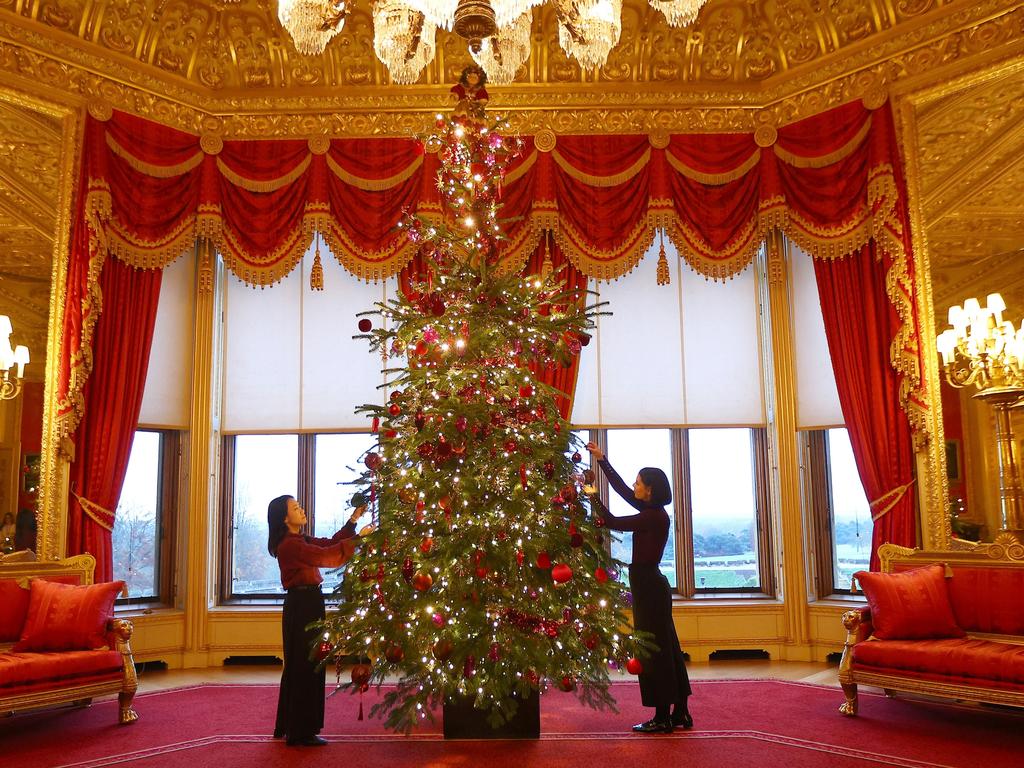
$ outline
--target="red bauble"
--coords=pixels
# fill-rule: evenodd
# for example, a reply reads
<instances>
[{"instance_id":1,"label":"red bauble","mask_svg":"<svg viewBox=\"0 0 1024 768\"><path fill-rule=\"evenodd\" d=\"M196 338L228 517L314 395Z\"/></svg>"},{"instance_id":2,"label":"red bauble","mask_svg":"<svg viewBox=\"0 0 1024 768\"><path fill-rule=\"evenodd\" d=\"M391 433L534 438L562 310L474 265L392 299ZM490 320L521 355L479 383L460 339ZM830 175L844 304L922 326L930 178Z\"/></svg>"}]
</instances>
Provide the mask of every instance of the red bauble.
<instances>
[{"instance_id":1,"label":"red bauble","mask_svg":"<svg viewBox=\"0 0 1024 768\"><path fill-rule=\"evenodd\" d=\"M599 643L600 639L596 633L591 632L584 636L583 641L585 647L589 650L594 650Z\"/></svg>"},{"instance_id":2,"label":"red bauble","mask_svg":"<svg viewBox=\"0 0 1024 768\"><path fill-rule=\"evenodd\" d=\"M595 570L594 575L595 579L600 583L605 583L608 579L608 574L606 570L599 567Z\"/></svg>"},{"instance_id":3,"label":"red bauble","mask_svg":"<svg viewBox=\"0 0 1024 768\"><path fill-rule=\"evenodd\" d=\"M510 438L504 442L504 449L507 453L511 453L515 451L517 447L517 444L515 440Z\"/></svg>"},{"instance_id":4,"label":"red bauble","mask_svg":"<svg viewBox=\"0 0 1024 768\"><path fill-rule=\"evenodd\" d=\"M356 664L352 669L350 674L352 683L356 686L360 688L367 685L371 676L371 666L364 664Z\"/></svg>"},{"instance_id":5,"label":"red bauble","mask_svg":"<svg viewBox=\"0 0 1024 768\"><path fill-rule=\"evenodd\" d=\"M578 343L582 346L587 346L590 342L592 337L589 333L579 332L577 335Z\"/></svg>"},{"instance_id":6,"label":"red bauble","mask_svg":"<svg viewBox=\"0 0 1024 768\"><path fill-rule=\"evenodd\" d=\"M388 662L395 664L400 663L404 658L404 651L400 645L390 645L385 651L385 657Z\"/></svg>"},{"instance_id":7,"label":"red bauble","mask_svg":"<svg viewBox=\"0 0 1024 768\"><path fill-rule=\"evenodd\" d=\"M579 463L582 459L582 455L578 452L574 452L572 456L572 461L575 463Z\"/></svg>"},{"instance_id":8,"label":"red bauble","mask_svg":"<svg viewBox=\"0 0 1024 768\"><path fill-rule=\"evenodd\" d=\"M495 642L491 644L488 654L488 658L492 661L497 661L500 659L501 651L501 647L499 643Z\"/></svg>"},{"instance_id":9,"label":"red bauble","mask_svg":"<svg viewBox=\"0 0 1024 768\"><path fill-rule=\"evenodd\" d=\"M578 533L574 533L570 535L570 545L575 548L581 547L584 542L582 535Z\"/></svg>"},{"instance_id":10,"label":"red bauble","mask_svg":"<svg viewBox=\"0 0 1024 768\"><path fill-rule=\"evenodd\" d=\"M428 554L432 548L433 542L432 538L427 537L422 540L420 545L420 549L424 554Z\"/></svg>"},{"instance_id":11,"label":"red bauble","mask_svg":"<svg viewBox=\"0 0 1024 768\"><path fill-rule=\"evenodd\" d=\"M643 668L642 662L634 657L629 659L626 664L627 673L634 675L642 674Z\"/></svg>"},{"instance_id":12,"label":"red bauble","mask_svg":"<svg viewBox=\"0 0 1024 768\"><path fill-rule=\"evenodd\" d=\"M439 628L444 626L446 622L444 615L440 613L435 613L432 617L433 623Z\"/></svg>"},{"instance_id":13,"label":"red bauble","mask_svg":"<svg viewBox=\"0 0 1024 768\"><path fill-rule=\"evenodd\" d=\"M388 398L393 402L399 401L403 394L401 390L396 389L391 392Z\"/></svg>"},{"instance_id":14,"label":"red bauble","mask_svg":"<svg viewBox=\"0 0 1024 768\"><path fill-rule=\"evenodd\" d=\"M465 415L461 415L455 418L455 425L456 429L460 432L465 432L468 425L468 421Z\"/></svg>"},{"instance_id":15,"label":"red bauble","mask_svg":"<svg viewBox=\"0 0 1024 768\"><path fill-rule=\"evenodd\" d=\"M333 648L330 642L324 640L319 643L317 650L317 659L321 661L325 660L329 655Z\"/></svg>"},{"instance_id":16,"label":"red bauble","mask_svg":"<svg viewBox=\"0 0 1024 768\"><path fill-rule=\"evenodd\" d=\"M519 387L519 394L521 398L529 398L533 396L534 390L532 386L528 385L523 386Z\"/></svg>"},{"instance_id":17,"label":"red bauble","mask_svg":"<svg viewBox=\"0 0 1024 768\"><path fill-rule=\"evenodd\" d=\"M543 569L547 569L551 568L551 560L549 554L543 551L537 555L536 562L537 567Z\"/></svg>"},{"instance_id":18,"label":"red bauble","mask_svg":"<svg viewBox=\"0 0 1024 768\"><path fill-rule=\"evenodd\" d=\"M574 690L576 686L575 682L573 678L569 676L564 676L559 683L559 687L562 691L566 692L570 692Z\"/></svg>"},{"instance_id":19,"label":"red bauble","mask_svg":"<svg viewBox=\"0 0 1024 768\"><path fill-rule=\"evenodd\" d=\"M441 509L446 511L450 511L452 503L451 497L448 495L444 495L439 498L438 503Z\"/></svg>"},{"instance_id":20,"label":"red bauble","mask_svg":"<svg viewBox=\"0 0 1024 768\"><path fill-rule=\"evenodd\" d=\"M524 559L524 554L520 549L515 555L518 567L523 565Z\"/></svg>"},{"instance_id":21,"label":"red bauble","mask_svg":"<svg viewBox=\"0 0 1024 768\"><path fill-rule=\"evenodd\" d=\"M401 414L401 408L399 404L394 402L390 404L388 410L389 414L394 417Z\"/></svg>"},{"instance_id":22,"label":"red bauble","mask_svg":"<svg viewBox=\"0 0 1024 768\"><path fill-rule=\"evenodd\" d=\"M543 465L543 473L547 479L551 479L554 473L555 467L554 463L550 461L546 461Z\"/></svg>"},{"instance_id":23,"label":"red bauble","mask_svg":"<svg viewBox=\"0 0 1024 768\"><path fill-rule=\"evenodd\" d=\"M434 445L429 442L424 442L418 446L417 451L421 457L428 458L433 455L434 451Z\"/></svg>"},{"instance_id":24,"label":"red bauble","mask_svg":"<svg viewBox=\"0 0 1024 768\"><path fill-rule=\"evenodd\" d=\"M429 349L429 344L422 339L416 343L415 348L415 353L421 357L427 353Z\"/></svg>"},{"instance_id":25,"label":"red bauble","mask_svg":"<svg viewBox=\"0 0 1024 768\"><path fill-rule=\"evenodd\" d=\"M412 578L412 584L414 589L421 592L425 592L431 588L433 581L432 577L429 573L421 572L417 572Z\"/></svg>"},{"instance_id":26,"label":"red bauble","mask_svg":"<svg viewBox=\"0 0 1024 768\"><path fill-rule=\"evenodd\" d=\"M358 326L359 330L364 333L369 332L372 328L372 323L370 319L366 318L359 319Z\"/></svg>"},{"instance_id":27,"label":"red bauble","mask_svg":"<svg viewBox=\"0 0 1024 768\"><path fill-rule=\"evenodd\" d=\"M376 471L380 467L383 462L382 458L379 454L371 452L367 454L364 460L365 466L372 471Z\"/></svg>"},{"instance_id":28,"label":"red bauble","mask_svg":"<svg viewBox=\"0 0 1024 768\"><path fill-rule=\"evenodd\" d=\"M488 568L482 566L478 566L475 570L477 577L482 578L486 578L489 572Z\"/></svg>"},{"instance_id":29,"label":"red bauble","mask_svg":"<svg viewBox=\"0 0 1024 768\"><path fill-rule=\"evenodd\" d=\"M552 568L552 578L555 583L560 584L567 582L572 578L573 574L571 569L566 563L559 563Z\"/></svg>"},{"instance_id":30,"label":"red bauble","mask_svg":"<svg viewBox=\"0 0 1024 768\"><path fill-rule=\"evenodd\" d=\"M451 642L445 639L441 639L434 644L432 648L432 655L439 661L446 661L451 655L453 648Z\"/></svg>"}]
</instances>

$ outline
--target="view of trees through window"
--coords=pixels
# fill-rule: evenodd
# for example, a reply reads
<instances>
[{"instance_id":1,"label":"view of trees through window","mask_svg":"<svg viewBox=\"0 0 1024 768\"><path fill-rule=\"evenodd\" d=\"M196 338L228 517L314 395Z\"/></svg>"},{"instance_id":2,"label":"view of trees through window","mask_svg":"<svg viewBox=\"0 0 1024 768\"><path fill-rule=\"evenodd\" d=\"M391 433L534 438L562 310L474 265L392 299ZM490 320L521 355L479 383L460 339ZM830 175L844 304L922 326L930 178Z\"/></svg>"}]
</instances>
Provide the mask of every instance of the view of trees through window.
<instances>
[{"instance_id":1,"label":"view of trees through window","mask_svg":"<svg viewBox=\"0 0 1024 768\"><path fill-rule=\"evenodd\" d=\"M750 429L692 429L688 430L695 583L696 589L741 588L759 589L760 585L758 563L755 494Z\"/></svg>"},{"instance_id":2,"label":"view of trees through window","mask_svg":"<svg viewBox=\"0 0 1024 768\"><path fill-rule=\"evenodd\" d=\"M845 428L827 429L827 449L831 504L833 553L834 586L837 590L846 588L851 582L853 573L859 570L867 570L869 565L872 533L873 529L869 505L856 466L848 433Z\"/></svg>"},{"instance_id":3,"label":"view of trees through window","mask_svg":"<svg viewBox=\"0 0 1024 768\"><path fill-rule=\"evenodd\" d=\"M161 433L152 431L136 431L133 441L126 477L115 515L115 522L112 538L113 571L114 579L125 581L131 599L159 598L159 586Z\"/></svg>"}]
</instances>

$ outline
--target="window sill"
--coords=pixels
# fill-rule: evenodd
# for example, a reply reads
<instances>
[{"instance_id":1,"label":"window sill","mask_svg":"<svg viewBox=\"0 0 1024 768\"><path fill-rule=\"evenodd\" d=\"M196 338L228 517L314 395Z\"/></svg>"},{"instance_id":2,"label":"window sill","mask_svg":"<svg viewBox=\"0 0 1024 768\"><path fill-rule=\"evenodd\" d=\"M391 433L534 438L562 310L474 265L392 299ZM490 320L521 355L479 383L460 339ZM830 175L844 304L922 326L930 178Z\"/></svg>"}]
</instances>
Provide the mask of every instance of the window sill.
<instances>
[{"instance_id":1,"label":"window sill","mask_svg":"<svg viewBox=\"0 0 1024 768\"><path fill-rule=\"evenodd\" d=\"M115 618L128 618L159 615L178 615L183 613L183 611L173 606L156 602L151 603L138 603L115 605L114 612Z\"/></svg>"},{"instance_id":2,"label":"window sill","mask_svg":"<svg viewBox=\"0 0 1024 768\"><path fill-rule=\"evenodd\" d=\"M851 594L835 593L831 595L811 601L809 605L813 607L843 607L847 608L858 607L865 607L867 603L866 599L863 595Z\"/></svg>"},{"instance_id":3,"label":"window sill","mask_svg":"<svg viewBox=\"0 0 1024 768\"><path fill-rule=\"evenodd\" d=\"M762 593L733 593L729 594L698 594L691 597L685 597L678 595L673 595L673 607L693 606L710 607L753 607L780 606L784 603L775 597Z\"/></svg>"}]
</instances>

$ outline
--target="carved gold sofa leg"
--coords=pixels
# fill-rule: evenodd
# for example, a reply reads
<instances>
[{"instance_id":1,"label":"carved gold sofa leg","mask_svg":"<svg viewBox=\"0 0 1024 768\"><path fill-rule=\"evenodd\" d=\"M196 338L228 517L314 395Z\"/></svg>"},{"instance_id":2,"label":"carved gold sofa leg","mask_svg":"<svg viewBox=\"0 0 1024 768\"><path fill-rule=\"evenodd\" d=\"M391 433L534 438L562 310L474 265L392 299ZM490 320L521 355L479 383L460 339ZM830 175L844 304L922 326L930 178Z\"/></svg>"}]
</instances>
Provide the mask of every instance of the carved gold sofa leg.
<instances>
[{"instance_id":1,"label":"carved gold sofa leg","mask_svg":"<svg viewBox=\"0 0 1024 768\"><path fill-rule=\"evenodd\" d=\"M840 683L846 699L844 703L840 705L839 709L840 713L850 716L856 716L858 711L858 695L856 683Z\"/></svg>"},{"instance_id":2,"label":"carved gold sofa leg","mask_svg":"<svg viewBox=\"0 0 1024 768\"><path fill-rule=\"evenodd\" d=\"M133 723L140 717L131 707L138 685L133 656L129 642L133 632L133 626L131 622L123 619L116 619L111 621L108 628L114 635L116 643L116 649L120 652L122 659L124 679L122 689L118 694L119 706L119 724L125 725Z\"/></svg>"}]
</instances>

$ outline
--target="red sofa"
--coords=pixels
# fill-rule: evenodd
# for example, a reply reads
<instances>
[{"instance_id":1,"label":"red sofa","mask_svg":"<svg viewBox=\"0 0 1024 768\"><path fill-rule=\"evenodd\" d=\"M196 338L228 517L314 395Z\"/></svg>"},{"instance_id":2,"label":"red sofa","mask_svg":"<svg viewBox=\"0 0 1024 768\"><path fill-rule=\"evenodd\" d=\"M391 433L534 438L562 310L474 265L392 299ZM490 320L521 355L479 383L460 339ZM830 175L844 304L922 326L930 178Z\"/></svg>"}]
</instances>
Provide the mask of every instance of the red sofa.
<instances>
[{"instance_id":1,"label":"red sofa","mask_svg":"<svg viewBox=\"0 0 1024 768\"><path fill-rule=\"evenodd\" d=\"M848 716L858 713L858 684L881 687L888 696L898 691L1005 705L1024 707L1024 548L1011 534L1003 534L992 544L978 545L967 551L926 552L887 544L879 549L882 574L869 574L860 580L869 600L869 607L845 613L842 620L848 632L838 677L846 698L839 711ZM932 589L921 581L930 570L932 577Z\"/></svg>"},{"instance_id":2,"label":"red sofa","mask_svg":"<svg viewBox=\"0 0 1024 768\"><path fill-rule=\"evenodd\" d=\"M95 559L89 554L61 561L41 562L0 560L0 714L60 704L88 705L94 697L117 693L119 700L119 722L127 725L138 718L131 704L138 685L129 641L133 630L132 623L113 617L113 600L123 587L123 583L92 585Z\"/></svg>"}]
</instances>

